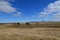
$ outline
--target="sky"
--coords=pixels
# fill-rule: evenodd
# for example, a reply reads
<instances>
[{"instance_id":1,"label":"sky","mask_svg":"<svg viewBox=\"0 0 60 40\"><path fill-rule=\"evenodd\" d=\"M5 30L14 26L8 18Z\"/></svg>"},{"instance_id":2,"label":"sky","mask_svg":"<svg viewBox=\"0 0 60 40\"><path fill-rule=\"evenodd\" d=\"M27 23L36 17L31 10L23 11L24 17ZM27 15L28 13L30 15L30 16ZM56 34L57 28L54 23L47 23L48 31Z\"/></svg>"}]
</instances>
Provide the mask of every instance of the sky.
<instances>
[{"instance_id":1,"label":"sky","mask_svg":"<svg viewBox=\"0 0 60 40\"><path fill-rule=\"evenodd\" d=\"M60 21L60 0L0 0L0 23L4 23L13 22L32 22L30 21L34 22L47 21Z\"/></svg>"}]
</instances>

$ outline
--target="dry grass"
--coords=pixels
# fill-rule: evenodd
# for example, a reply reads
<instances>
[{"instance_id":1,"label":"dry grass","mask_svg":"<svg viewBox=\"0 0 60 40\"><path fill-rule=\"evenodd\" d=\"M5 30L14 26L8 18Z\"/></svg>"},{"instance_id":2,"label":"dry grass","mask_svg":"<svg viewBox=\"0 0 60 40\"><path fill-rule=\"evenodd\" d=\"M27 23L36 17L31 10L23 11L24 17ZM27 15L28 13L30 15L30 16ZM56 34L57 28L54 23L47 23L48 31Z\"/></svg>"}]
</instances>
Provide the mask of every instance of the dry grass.
<instances>
[{"instance_id":1,"label":"dry grass","mask_svg":"<svg viewBox=\"0 0 60 40\"><path fill-rule=\"evenodd\" d=\"M3 29L0 29L0 40L60 40L60 28L29 28L31 29L25 28L7 28Z\"/></svg>"}]
</instances>

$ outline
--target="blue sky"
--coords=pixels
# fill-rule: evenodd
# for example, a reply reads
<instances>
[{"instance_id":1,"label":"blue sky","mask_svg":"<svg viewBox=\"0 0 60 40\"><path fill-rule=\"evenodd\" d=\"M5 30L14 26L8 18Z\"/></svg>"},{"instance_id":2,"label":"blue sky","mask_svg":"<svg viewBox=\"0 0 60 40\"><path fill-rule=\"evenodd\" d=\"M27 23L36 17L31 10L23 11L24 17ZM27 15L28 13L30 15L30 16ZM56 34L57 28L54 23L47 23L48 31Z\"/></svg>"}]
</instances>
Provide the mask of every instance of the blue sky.
<instances>
[{"instance_id":1,"label":"blue sky","mask_svg":"<svg viewBox=\"0 0 60 40\"><path fill-rule=\"evenodd\" d=\"M60 0L0 0L0 23L11 22L24 22L37 21L60 21Z\"/></svg>"}]
</instances>

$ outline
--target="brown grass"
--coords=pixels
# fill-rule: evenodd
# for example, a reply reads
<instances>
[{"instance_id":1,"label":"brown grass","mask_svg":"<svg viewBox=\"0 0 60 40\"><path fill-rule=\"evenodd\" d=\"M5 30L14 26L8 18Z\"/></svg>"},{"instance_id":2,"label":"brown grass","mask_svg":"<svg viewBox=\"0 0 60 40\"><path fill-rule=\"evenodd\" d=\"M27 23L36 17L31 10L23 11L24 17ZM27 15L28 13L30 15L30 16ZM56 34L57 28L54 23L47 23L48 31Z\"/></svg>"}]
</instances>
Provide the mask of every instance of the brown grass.
<instances>
[{"instance_id":1,"label":"brown grass","mask_svg":"<svg viewBox=\"0 0 60 40\"><path fill-rule=\"evenodd\" d=\"M32 24L32 25L21 24L23 25L10 24L6 24L0 25L0 40L60 40L60 22L58 23L41 23L37 25L33 24L35 25Z\"/></svg>"},{"instance_id":2,"label":"brown grass","mask_svg":"<svg viewBox=\"0 0 60 40\"><path fill-rule=\"evenodd\" d=\"M3 29L0 29L0 40L60 40L60 28L29 28L31 29L25 28L7 28Z\"/></svg>"}]
</instances>

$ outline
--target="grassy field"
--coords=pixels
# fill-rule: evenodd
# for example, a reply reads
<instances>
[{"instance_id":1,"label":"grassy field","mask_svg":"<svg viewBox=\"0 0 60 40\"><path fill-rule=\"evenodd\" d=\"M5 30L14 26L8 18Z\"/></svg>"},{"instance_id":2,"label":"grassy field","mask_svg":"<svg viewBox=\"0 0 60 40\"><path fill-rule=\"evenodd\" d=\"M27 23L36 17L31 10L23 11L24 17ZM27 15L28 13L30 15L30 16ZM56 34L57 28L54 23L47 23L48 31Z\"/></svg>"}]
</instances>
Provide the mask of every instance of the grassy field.
<instances>
[{"instance_id":1,"label":"grassy field","mask_svg":"<svg viewBox=\"0 0 60 40\"><path fill-rule=\"evenodd\" d=\"M48 22L50 23L41 23L37 25L35 24L28 25L24 24L20 25L14 24L0 24L0 40L60 40L60 22L58 23L59 22L55 23L54 23Z\"/></svg>"},{"instance_id":2,"label":"grassy field","mask_svg":"<svg viewBox=\"0 0 60 40\"><path fill-rule=\"evenodd\" d=\"M38 22L30 23L30 22L26 24L26 23L21 24L20 22L19 25L16 23L3 23L1 24L0 22L0 29L3 28L60 28L60 22Z\"/></svg>"},{"instance_id":3,"label":"grassy field","mask_svg":"<svg viewBox=\"0 0 60 40\"><path fill-rule=\"evenodd\" d=\"M0 40L60 40L60 28L6 28L4 29L0 29Z\"/></svg>"}]
</instances>

